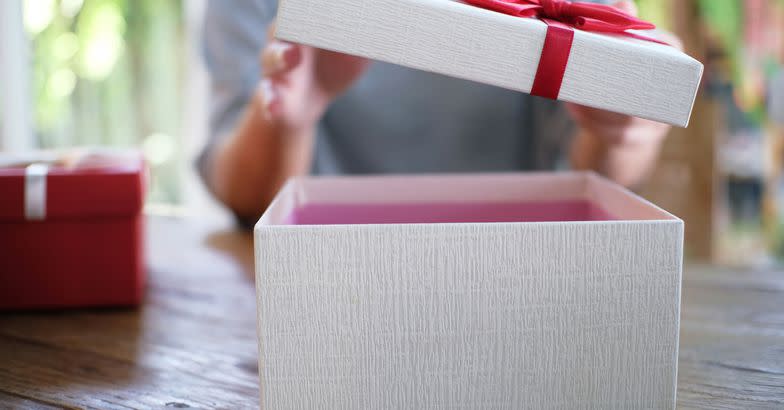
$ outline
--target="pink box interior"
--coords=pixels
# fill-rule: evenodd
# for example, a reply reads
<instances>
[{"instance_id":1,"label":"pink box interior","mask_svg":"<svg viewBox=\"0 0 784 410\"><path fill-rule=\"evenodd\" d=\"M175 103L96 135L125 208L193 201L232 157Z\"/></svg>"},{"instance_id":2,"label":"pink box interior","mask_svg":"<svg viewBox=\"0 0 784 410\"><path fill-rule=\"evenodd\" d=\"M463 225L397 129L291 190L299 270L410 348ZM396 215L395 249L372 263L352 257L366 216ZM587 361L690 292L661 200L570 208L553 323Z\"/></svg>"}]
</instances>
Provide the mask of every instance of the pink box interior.
<instances>
[{"instance_id":1,"label":"pink box interior","mask_svg":"<svg viewBox=\"0 0 784 410\"><path fill-rule=\"evenodd\" d=\"M423 223L599 222L604 221L675 219L675 217L626 190L591 173L562 173L443 175L403 176L317 177L292 179L283 189L260 221L262 225L404 224Z\"/></svg>"},{"instance_id":2,"label":"pink box interior","mask_svg":"<svg viewBox=\"0 0 784 410\"><path fill-rule=\"evenodd\" d=\"M615 219L610 214L594 203L584 200L563 200L559 201L502 202L480 203L440 202L409 204L328 204L316 203L306 204L293 210L284 223L291 225L367 224L443 223L537 222L554 221L598 221Z\"/></svg>"}]
</instances>

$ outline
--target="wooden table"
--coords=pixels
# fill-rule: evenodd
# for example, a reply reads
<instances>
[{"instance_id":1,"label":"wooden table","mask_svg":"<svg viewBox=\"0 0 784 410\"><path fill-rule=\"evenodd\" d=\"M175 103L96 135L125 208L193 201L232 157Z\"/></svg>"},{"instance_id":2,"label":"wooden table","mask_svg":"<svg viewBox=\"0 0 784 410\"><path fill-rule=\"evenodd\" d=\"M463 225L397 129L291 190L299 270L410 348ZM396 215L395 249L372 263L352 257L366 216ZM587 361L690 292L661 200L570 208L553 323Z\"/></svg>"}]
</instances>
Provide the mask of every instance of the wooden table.
<instances>
[{"instance_id":1,"label":"wooden table","mask_svg":"<svg viewBox=\"0 0 784 410\"><path fill-rule=\"evenodd\" d=\"M258 408L258 386L252 239L250 233L224 229L190 218L149 217L148 232L149 283L146 303L141 309L89 310L62 312L0 314L0 407L128 409L132 408ZM689 266L684 273L683 306L680 356L678 405L682 408L784 408L784 272L742 272Z\"/></svg>"}]
</instances>

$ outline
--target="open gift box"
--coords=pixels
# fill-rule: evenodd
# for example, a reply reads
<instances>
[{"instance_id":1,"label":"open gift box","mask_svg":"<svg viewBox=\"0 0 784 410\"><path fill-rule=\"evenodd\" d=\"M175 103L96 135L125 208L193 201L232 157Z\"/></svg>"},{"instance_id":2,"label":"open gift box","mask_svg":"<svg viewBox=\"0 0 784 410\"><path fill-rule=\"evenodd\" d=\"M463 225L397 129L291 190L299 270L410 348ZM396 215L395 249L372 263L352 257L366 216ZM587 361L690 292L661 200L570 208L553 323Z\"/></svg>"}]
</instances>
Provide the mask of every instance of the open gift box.
<instances>
[{"instance_id":1,"label":"open gift box","mask_svg":"<svg viewBox=\"0 0 784 410\"><path fill-rule=\"evenodd\" d=\"M671 408L675 406L683 235L683 221L630 192L592 173L512 174L296 178L288 182L255 227L256 275L262 408Z\"/></svg>"}]
</instances>

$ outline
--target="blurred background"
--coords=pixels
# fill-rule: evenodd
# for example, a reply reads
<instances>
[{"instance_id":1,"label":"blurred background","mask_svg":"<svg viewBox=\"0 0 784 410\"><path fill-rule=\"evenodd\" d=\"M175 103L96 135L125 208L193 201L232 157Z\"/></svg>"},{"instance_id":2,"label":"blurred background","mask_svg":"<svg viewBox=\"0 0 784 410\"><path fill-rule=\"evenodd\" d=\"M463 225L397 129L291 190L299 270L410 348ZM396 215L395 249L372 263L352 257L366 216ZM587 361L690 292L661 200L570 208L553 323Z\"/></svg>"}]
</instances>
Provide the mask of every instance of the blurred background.
<instances>
[{"instance_id":1,"label":"blurred background","mask_svg":"<svg viewBox=\"0 0 784 410\"><path fill-rule=\"evenodd\" d=\"M226 214L208 197L194 173L193 160L206 136L207 86L199 48L200 24L206 0L3 0L0 6L0 150L16 150L92 145L142 148L151 165L152 177L148 207L159 212L190 213L209 218L227 218ZM705 75L689 128L674 130L667 142L657 171L640 193L686 220L686 254L691 259L738 266L774 265L784 261L784 29L784 0L637 0L643 17L683 38L687 52L705 63Z\"/></svg>"}]
</instances>

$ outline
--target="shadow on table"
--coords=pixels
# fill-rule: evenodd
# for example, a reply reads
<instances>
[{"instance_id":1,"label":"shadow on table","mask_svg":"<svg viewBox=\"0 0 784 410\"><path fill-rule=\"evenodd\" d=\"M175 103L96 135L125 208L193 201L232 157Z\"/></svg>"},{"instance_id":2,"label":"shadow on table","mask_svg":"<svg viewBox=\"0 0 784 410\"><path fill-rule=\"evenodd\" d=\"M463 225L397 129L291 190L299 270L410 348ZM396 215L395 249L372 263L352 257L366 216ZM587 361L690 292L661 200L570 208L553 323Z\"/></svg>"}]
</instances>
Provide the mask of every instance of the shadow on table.
<instances>
[{"instance_id":1,"label":"shadow on table","mask_svg":"<svg viewBox=\"0 0 784 410\"><path fill-rule=\"evenodd\" d=\"M253 237L252 232L238 229L220 231L209 234L206 239L207 246L222 253L232 258L239 266L247 278L253 281L255 276L254 271L254 258Z\"/></svg>"}]
</instances>

